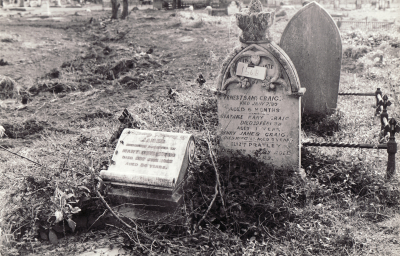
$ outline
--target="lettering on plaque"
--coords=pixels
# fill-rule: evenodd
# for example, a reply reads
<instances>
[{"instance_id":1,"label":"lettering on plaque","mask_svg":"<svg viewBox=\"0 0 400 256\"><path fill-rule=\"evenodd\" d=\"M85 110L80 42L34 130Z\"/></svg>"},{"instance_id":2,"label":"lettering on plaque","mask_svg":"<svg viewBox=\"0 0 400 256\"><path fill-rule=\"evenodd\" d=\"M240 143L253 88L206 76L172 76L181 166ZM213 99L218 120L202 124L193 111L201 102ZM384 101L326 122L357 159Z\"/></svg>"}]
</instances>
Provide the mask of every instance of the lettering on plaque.
<instances>
[{"instance_id":1,"label":"lettering on plaque","mask_svg":"<svg viewBox=\"0 0 400 256\"><path fill-rule=\"evenodd\" d=\"M121 182L134 183L148 185L157 185L157 181L161 181L160 186L174 187L177 181L185 176L181 173L185 168L181 166L187 166L188 162L193 160L194 154L194 141L193 136L189 134L184 134L126 129L125 129L121 135L113 156L113 161L115 164L111 165L107 171L102 171L101 174L105 179Z\"/></svg>"},{"instance_id":2,"label":"lettering on plaque","mask_svg":"<svg viewBox=\"0 0 400 256\"><path fill-rule=\"evenodd\" d=\"M218 79L218 88L221 93L218 96L219 135L221 148L227 153L238 151L245 155L249 154L277 168L299 168L300 164L300 97L304 91L300 86L296 72L287 56L273 43L260 45L252 44L245 47L239 52L226 61Z\"/></svg>"}]
</instances>

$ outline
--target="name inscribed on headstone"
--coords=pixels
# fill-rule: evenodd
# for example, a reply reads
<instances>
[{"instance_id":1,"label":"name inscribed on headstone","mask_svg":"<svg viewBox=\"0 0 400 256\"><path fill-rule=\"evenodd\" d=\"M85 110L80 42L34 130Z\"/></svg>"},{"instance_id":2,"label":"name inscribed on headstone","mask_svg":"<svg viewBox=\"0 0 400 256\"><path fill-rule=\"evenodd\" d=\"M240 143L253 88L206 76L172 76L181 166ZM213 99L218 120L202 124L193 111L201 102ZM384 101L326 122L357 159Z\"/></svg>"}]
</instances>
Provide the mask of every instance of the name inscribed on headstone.
<instances>
[{"instance_id":1,"label":"name inscribed on headstone","mask_svg":"<svg viewBox=\"0 0 400 256\"><path fill-rule=\"evenodd\" d=\"M219 124L218 133L220 140L221 152L225 151L229 155L238 151L245 155L250 155L277 169L300 169L300 97L305 93L305 89L301 88L297 74L293 64L284 51L272 41L268 28L273 22L274 13L264 12L262 4L259 0L251 0L248 10L235 15L238 27L242 30L239 40L242 44L229 54L222 65L217 81L218 97L218 110Z\"/></svg>"},{"instance_id":2,"label":"name inscribed on headstone","mask_svg":"<svg viewBox=\"0 0 400 256\"><path fill-rule=\"evenodd\" d=\"M269 91L262 87L262 80L254 84L249 88L234 88L230 89L228 94L219 96L219 114L221 145L228 151L233 150L237 150L246 155L248 154L253 155L265 162L277 167L283 167L292 166L298 163L299 159L299 102L298 98L290 96L283 88L279 88L275 91Z\"/></svg>"},{"instance_id":3,"label":"name inscribed on headstone","mask_svg":"<svg viewBox=\"0 0 400 256\"><path fill-rule=\"evenodd\" d=\"M101 171L101 177L111 181L147 185L167 187L174 188L182 179L186 170L182 167L192 160L194 156L194 140L192 135L188 134L174 133L129 129L125 129L120 137L112 158L113 164L109 167L107 171Z\"/></svg>"}]
</instances>

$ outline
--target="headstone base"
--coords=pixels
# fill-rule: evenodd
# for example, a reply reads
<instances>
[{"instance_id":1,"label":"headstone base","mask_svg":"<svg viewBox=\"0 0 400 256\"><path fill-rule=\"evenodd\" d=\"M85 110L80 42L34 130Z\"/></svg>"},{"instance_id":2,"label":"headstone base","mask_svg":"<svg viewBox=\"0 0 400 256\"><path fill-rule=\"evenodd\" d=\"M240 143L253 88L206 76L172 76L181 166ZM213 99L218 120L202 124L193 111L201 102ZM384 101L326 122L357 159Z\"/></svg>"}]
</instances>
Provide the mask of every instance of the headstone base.
<instances>
[{"instance_id":1,"label":"headstone base","mask_svg":"<svg viewBox=\"0 0 400 256\"><path fill-rule=\"evenodd\" d=\"M118 213L122 215L122 217L145 221L163 222L168 223L173 222L177 222L175 212L179 211L178 206L182 204L183 198L182 191L175 191L175 192L161 188L150 188L134 186L127 184L111 182L105 182L108 191L107 193L107 197L112 203L114 210Z\"/></svg>"},{"instance_id":2,"label":"headstone base","mask_svg":"<svg viewBox=\"0 0 400 256\"><path fill-rule=\"evenodd\" d=\"M135 208L148 210L153 211L167 212L175 209L181 204L183 195L178 191L172 191L168 189L159 187L153 188L148 186L132 185L123 183L105 182L108 191L107 196L113 203L113 205L119 205L128 204Z\"/></svg>"},{"instance_id":3,"label":"headstone base","mask_svg":"<svg viewBox=\"0 0 400 256\"><path fill-rule=\"evenodd\" d=\"M184 218L179 218L182 216L177 216L178 212L174 211L165 211L165 212L143 209L142 209L138 207L132 207L128 205L124 205L119 207L118 206L116 210L115 211L123 216L122 218L130 218L135 220L148 221L152 221L158 223L181 223L183 219Z\"/></svg>"}]
</instances>

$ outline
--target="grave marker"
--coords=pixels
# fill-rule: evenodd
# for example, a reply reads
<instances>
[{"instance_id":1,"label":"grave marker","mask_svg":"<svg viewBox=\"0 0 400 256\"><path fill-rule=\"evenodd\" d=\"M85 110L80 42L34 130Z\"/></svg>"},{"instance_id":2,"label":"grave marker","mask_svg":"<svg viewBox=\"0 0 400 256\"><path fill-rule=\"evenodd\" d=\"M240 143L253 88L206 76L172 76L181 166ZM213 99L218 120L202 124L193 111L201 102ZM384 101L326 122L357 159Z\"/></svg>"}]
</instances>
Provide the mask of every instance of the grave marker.
<instances>
[{"instance_id":1,"label":"grave marker","mask_svg":"<svg viewBox=\"0 0 400 256\"><path fill-rule=\"evenodd\" d=\"M296 69L302 85L307 89L307 93L302 99L302 111L306 114L320 114L324 115L333 113L337 105L337 101L339 86L342 55L342 44L339 31L335 23L329 14L315 1L301 8L290 20L283 33L280 42L280 47L285 51L292 61Z\"/></svg>"},{"instance_id":2,"label":"grave marker","mask_svg":"<svg viewBox=\"0 0 400 256\"><path fill-rule=\"evenodd\" d=\"M227 11L228 15L233 15L239 12L240 10L240 6L238 6L238 4L234 1L232 1L227 8Z\"/></svg>"},{"instance_id":3,"label":"grave marker","mask_svg":"<svg viewBox=\"0 0 400 256\"><path fill-rule=\"evenodd\" d=\"M220 144L225 152L241 151L245 155L249 154L255 156L260 160L278 169L289 168L299 169L300 165L300 98L306 90L300 87L300 83L293 64L285 53L279 46L272 42L267 30L274 20L274 13L263 12L261 3L257 0L252 0L248 11L236 14L237 24L243 30L240 37L241 47L237 48L224 62L218 78L218 108Z\"/></svg>"},{"instance_id":4,"label":"grave marker","mask_svg":"<svg viewBox=\"0 0 400 256\"><path fill-rule=\"evenodd\" d=\"M139 209L144 209L148 211L170 211L175 209L182 201L181 186L184 180L189 163L193 160L195 147L193 135L187 134L151 131L132 129L124 129L120 137L113 155L111 166L106 170L101 171L100 175L106 185L108 185L110 190L109 195L113 200L113 202L118 204L131 203L140 205Z\"/></svg>"}]
</instances>

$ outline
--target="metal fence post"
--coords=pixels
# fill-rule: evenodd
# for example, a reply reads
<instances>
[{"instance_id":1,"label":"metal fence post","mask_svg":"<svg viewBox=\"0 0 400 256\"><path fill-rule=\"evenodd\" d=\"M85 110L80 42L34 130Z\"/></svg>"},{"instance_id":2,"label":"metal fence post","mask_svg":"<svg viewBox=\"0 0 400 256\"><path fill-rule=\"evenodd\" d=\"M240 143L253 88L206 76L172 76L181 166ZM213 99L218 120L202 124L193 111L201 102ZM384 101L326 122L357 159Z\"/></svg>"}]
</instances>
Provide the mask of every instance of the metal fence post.
<instances>
[{"instance_id":1,"label":"metal fence post","mask_svg":"<svg viewBox=\"0 0 400 256\"><path fill-rule=\"evenodd\" d=\"M381 122L381 131L383 131L383 137L386 136L385 127L387 130L389 124L388 121L389 121L389 117L387 111L387 107L390 106L391 106L391 102L388 100L388 96L386 95L383 96L383 101L381 101L380 100L379 105L383 107L383 108L382 112L380 116Z\"/></svg>"},{"instance_id":2,"label":"metal fence post","mask_svg":"<svg viewBox=\"0 0 400 256\"><path fill-rule=\"evenodd\" d=\"M382 98L382 90L381 92L380 88L377 88L376 92L375 90L376 103L376 107L380 106L379 105L379 99L378 95L380 95Z\"/></svg>"},{"instance_id":3,"label":"metal fence post","mask_svg":"<svg viewBox=\"0 0 400 256\"><path fill-rule=\"evenodd\" d=\"M395 140L395 133L396 133L400 132L400 126L398 126L396 121L393 117L389 122L390 128L390 137L388 142L387 143L387 147L388 159L386 177L387 179L391 179L395 173L396 169L396 160L397 144Z\"/></svg>"}]
</instances>

